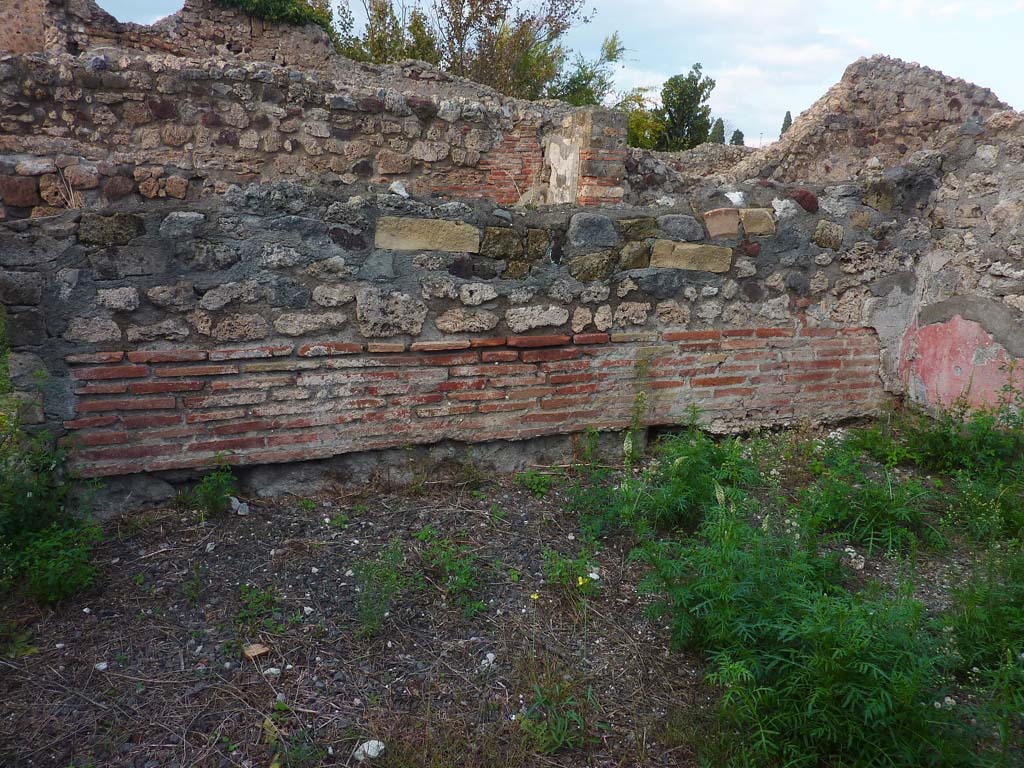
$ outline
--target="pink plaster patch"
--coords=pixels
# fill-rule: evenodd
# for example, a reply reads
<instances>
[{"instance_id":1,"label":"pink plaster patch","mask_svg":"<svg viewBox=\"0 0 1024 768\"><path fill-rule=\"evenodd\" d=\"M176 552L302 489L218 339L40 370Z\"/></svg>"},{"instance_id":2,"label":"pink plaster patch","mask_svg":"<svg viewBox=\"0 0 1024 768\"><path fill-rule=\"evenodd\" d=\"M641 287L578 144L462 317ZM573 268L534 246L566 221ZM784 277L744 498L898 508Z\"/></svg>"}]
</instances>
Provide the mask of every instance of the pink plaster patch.
<instances>
[{"instance_id":1,"label":"pink plaster patch","mask_svg":"<svg viewBox=\"0 0 1024 768\"><path fill-rule=\"evenodd\" d=\"M919 327L915 321L905 334L901 350L900 375L906 383L911 398L930 406L939 405L948 406L964 394L972 406L992 405L997 402L1002 389L1009 379L1006 367L1010 358L1006 351L980 324L956 315L947 321Z\"/></svg>"}]
</instances>

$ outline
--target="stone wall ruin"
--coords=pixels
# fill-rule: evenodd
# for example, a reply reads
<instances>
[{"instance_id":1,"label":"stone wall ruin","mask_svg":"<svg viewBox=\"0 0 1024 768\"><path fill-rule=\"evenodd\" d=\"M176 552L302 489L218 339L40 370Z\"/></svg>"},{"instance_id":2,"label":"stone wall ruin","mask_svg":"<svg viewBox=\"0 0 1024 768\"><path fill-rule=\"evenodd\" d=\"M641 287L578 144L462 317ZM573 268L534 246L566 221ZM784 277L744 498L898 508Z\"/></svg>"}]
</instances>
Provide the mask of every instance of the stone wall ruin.
<instances>
[{"instance_id":1,"label":"stone wall ruin","mask_svg":"<svg viewBox=\"0 0 1024 768\"><path fill-rule=\"evenodd\" d=\"M235 465L261 465L448 440L512 440L629 426L641 392L645 425L678 424L695 404L717 431L866 416L900 395L929 406L947 403L965 390L977 404L997 399L1012 362L1024 356L1020 330L1024 303L1024 119L984 89L884 57L862 60L776 144L761 151L711 147L674 155L626 149L624 117L611 111L517 101L412 61L389 67L354 65L317 46L319 29L276 28L198 0L151 28L119 24L86 0L19 1L4 12L43 20L42 29L0 42L0 142L0 297L6 309L12 376L28 420L62 437L83 477L200 469L224 456Z\"/></svg>"}]
</instances>

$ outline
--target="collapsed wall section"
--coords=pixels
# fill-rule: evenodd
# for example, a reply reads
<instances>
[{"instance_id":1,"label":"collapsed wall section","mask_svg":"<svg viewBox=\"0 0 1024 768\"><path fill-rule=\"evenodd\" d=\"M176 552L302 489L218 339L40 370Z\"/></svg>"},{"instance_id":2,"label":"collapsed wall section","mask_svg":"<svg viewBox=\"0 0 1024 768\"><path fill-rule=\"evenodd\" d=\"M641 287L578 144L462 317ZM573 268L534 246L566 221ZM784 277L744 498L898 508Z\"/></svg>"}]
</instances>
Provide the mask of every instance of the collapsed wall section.
<instances>
[{"instance_id":1,"label":"collapsed wall section","mask_svg":"<svg viewBox=\"0 0 1024 768\"><path fill-rule=\"evenodd\" d=\"M696 405L710 428L725 431L870 414L885 401L876 335L832 291L851 278L836 259L854 230L851 222L791 206L773 190L750 189L743 208L721 207L712 194L703 213L630 210L513 212L461 203L433 204L386 195L277 183L189 203L158 202L9 223L0 229L0 295L7 306L13 373L31 420L65 436L73 465L84 477L207 466L222 457L237 465L287 461L446 439L474 442L627 427L635 418L646 424L679 424Z\"/></svg>"}]
</instances>

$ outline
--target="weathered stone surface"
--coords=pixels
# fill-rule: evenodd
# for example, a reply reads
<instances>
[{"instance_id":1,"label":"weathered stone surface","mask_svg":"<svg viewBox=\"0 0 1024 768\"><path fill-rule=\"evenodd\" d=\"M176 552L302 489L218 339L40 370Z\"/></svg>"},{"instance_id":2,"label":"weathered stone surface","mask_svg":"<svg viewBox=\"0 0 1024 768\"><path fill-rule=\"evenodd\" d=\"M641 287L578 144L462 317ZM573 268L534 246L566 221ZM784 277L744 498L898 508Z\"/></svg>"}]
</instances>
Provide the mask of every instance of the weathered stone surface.
<instances>
[{"instance_id":1,"label":"weathered stone surface","mask_svg":"<svg viewBox=\"0 0 1024 768\"><path fill-rule=\"evenodd\" d=\"M599 303L607 300L610 294L610 286L596 282L584 287L580 295L580 301L584 303Z\"/></svg>"},{"instance_id":2,"label":"weathered stone surface","mask_svg":"<svg viewBox=\"0 0 1024 768\"><path fill-rule=\"evenodd\" d=\"M495 299L498 295L496 289L487 284L481 283L471 283L459 286L459 297L462 303L469 306L477 306L491 300Z\"/></svg>"},{"instance_id":3,"label":"weathered stone surface","mask_svg":"<svg viewBox=\"0 0 1024 768\"><path fill-rule=\"evenodd\" d=\"M617 245L619 240L614 221L610 218L601 214L591 213L577 213L571 217L567 235L569 243L573 246L579 248L608 247Z\"/></svg>"},{"instance_id":4,"label":"weathered stone surface","mask_svg":"<svg viewBox=\"0 0 1024 768\"><path fill-rule=\"evenodd\" d=\"M147 298L156 305L174 311L188 311L196 305L196 295L194 285L188 282L180 282L172 285L155 286L146 291Z\"/></svg>"},{"instance_id":5,"label":"weathered stone surface","mask_svg":"<svg viewBox=\"0 0 1024 768\"><path fill-rule=\"evenodd\" d=\"M510 330L516 333L521 333L536 328L563 325L569 321L570 314L567 308L551 305L546 306L532 306L511 308L505 312L505 321Z\"/></svg>"},{"instance_id":6,"label":"weathered stone surface","mask_svg":"<svg viewBox=\"0 0 1024 768\"><path fill-rule=\"evenodd\" d=\"M704 221L711 239L734 238L739 235L740 216L737 208L720 208L708 211L703 214Z\"/></svg>"},{"instance_id":7,"label":"weathered stone surface","mask_svg":"<svg viewBox=\"0 0 1024 768\"><path fill-rule=\"evenodd\" d=\"M266 319L260 315L250 314L240 314L227 317L212 326L209 333L216 341L250 341L265 338L269 333L269 325Z\"/></svg>"},{"instance_id":8,"label":"weathered stone surface","mask_svg":"<svg viewBox=\"0 0 1024 768\"><path fill-rule=\"evenodd\" d=\"M348 319L344 313L336 312L318 312L316 313L286 313L279 316L274 322L274 329L282 335L295 337L319 331L332 330L342 327Z\"/></svg>"},{"instance_id":9,"label":"weathered stone surface","mask_svg":"<svg viewBox=\"0 0 1024 768\"><path fill-rule=\"evenodd\" d=\"M668 240L657 240L654 244L650 264L652 268L673 269L682 269L722 273L730 271L733 249L726 247L673 242Z\"/></svg>"},{"instance_id":10,"label":"weathered stone surface","mask_svg":"<svg viewBox=\"0 0 1024 768\"><path fill-rule=\"evenodd\" d=\"M613 250L606 250L597 252L577 255L568 260L566 265L570 275L578 280L585 281L600 280L609 277L615 269L618 254Z\"/></svg>"},{"instance_id":11,"label":"weathered stone surface","mask_svg":"<svg viewBox=\"0 0 1024 768\"><path fill-rule=\"evenodd\" d=\"M819 203L816 195L808 190L801 188L792 191L786 196L795 201L802 209L808 213L817 213L819 209Z\"/></svg>"},{"instance_id":12,"label":"weathered stone surface","mask_svg":"<svg viewBox=\"0 0 1024 768\"><path fill-rule=\"evenodd\" d=\"M546 257L550 244L550 236L547 230L532 228L527 231L527 238L525 255L526 259L531 262L539 260Z\"/></svg>"},{"instance_id":13,"label":"weathered stone surface","mask_svg":"<svg viewBox=\"0 0 1024 768\"><path fill-rule=\"evenodd\" d=\"M601 305L594 313L594 326L600 331L605 331L612 327L613 314L610 305Z\"/></svg>"},{"instance_id":14,"label":"weathered stone surface","mask_svg":"<svg viewBox=\"0 0 1024 768\"><path fill-rule=\"evenodd\" d=\"M138 290L134 287L122 287L111 289L100 289L97 293L97 302L99 306L115 311L124 312L131 312L135 310L139 307L139 295Z\"/></svg>"},{"instance_id":15,"label":"weathered stone surface","mask_svg":"<svg viewBox=\"0 0 1024 768\"><path fill-rule=\"evenodd\" d=\"M312 299L315 304L325 307L332 307L341 306L355 300L356 294L355 290L352 286L346 285L320 285L313 289L312 295Z\"/></svg>"},{"instance_id":16,"label":"weathered stone surface","mask_svg":"<svg viewBox=\"0 0 1024 768\"><path fill-rule=\"evenodd\" d=\"M628 325L644 325L651 310L651 305L648 303L634 302L622 302L617 306L613 319L613 325L620 327L624 327Z\"/></svg>"},{"instance_id":17,"label":"weathered stone surface","mask_svg":"<svg viewBox=\"0 0 1024 768\"><path fill-rule=\"evenodd\" d=\"M184 322L178 319L169 319L153 324L141 326L132 326L127 329L127 335L128 341L134 343L159 340L180 341L187 339L189 335L189 328Z\"/></svg>"},{"instance_id":18,"label":"weathered stone surface","mask_svg":"<svg viewBox=\"0 0 1024 768\"><path fill-rule=\"evenodd\" d=\"M499 227L485 227L480 253L485 256L496 259L513 260L521 259L523 255L523 244L519 234L513 228Z\"/></svg>"},{"instance_id":19,"label":"weathered stone surface","mask_svg":"<svg viewBox=\"0 0 1024 768\"><path fill-rule=\"evenodd\" d=\"M36 273L28 272L16 272L0 270L0 303L7 305L38 305L42 297L42 276Z\"/></svg>"},{"instance_id":20,"label":"weathered stone surface","mask_svg":"<svg viewBox=\"0 0 1024 768\"><path fill-rule=\"evenodd\" d=\"M580 333L593 321L593 313L588 307L576 307L572 314L571 325L573 333Z\"/></svg>"},{"instance_id":21,"label":"weathered stone surface","mask_svg":"<svg viewBox=\"0 0 1024 768\"><path fill-rule=\"evenodd\" d=\"M206 217L201 212L175 212L168 215L161 224L159 231L161 237L168 240L177 241L194 237L197 227L205 221Z\"/></svg>"},{"instance_id":22,"label":"weathered stone surface","mask_svg":"<svg viewBox=\"0 0 1024 768\"><path fill-rule=\"evenodd\" d=\"M744 232L748 236L769 236L774 235L776 231L776 227L772 209L758 208L751 208L749 209L740 209L739 213Z\"/></svg>"},{"instance_id":23,"label":"weathered stone surface","mask_svg":"<svg viewBox=\"0 0 1024 768\"><path fill-rule=\"evenodd\" d=\"M818 224L813 236L813 242L823 248L838 250L842 246L844 235L844 229L840 224L822 219Z\"/></svg>"},{"instance_id":24,"label":"weathered stone surface","mask_svg":"<svg viewBox=\"0 0 1024 768\"><path fill-rule=\"evenodd\" d=\"M136 238L144 234L145 228L142 217L134 214L122 213L118 213L110 215L88 214L83 215L79 230L79 240L84 243L103 246L126 245Z\"/></svg>"},{"instance_id":25,"label":"weathered stone surface","mask_svg":"<svg viewBox=\"0 0 1024 768\"><path fill-rule=\"evenodd\" d=\"M659 322L666 325L686 325L690 320L690 311L689 307L685 305L680 305L676 300L665 300L657 304L655 308L655 312Z\"/></svg>"},{"instance_id":26,"label":"weathered stone surface","mask_svg":"<svg viewBox=\"0 0 1024 768\"><path fill-rule=\"evenodd\" d=\"M619 230L627 241L640 240L657 237L658 227L658 220L650 217L643 217L645 218L623 219L618 221Z\"/></svg>"},{"instance_id":27,"label":"weathered stone surface","mask_svg":"<svg viewBox=\"0 0 1024 768\"><path fill-rule=\"evenodd\" d=\"M271 269L281 269L290 268L305 264L309 260L300 251L292 247L276 243L265 245L260 258L260 266Z\"/></svg>"},{"instance_id":28,"label":"weathered stone surface","mask_svg":"<svg viewBox=\"0 0 1024 768\"><path fill-rule=\"evenodd\" d=\"M668 214L657 218L657 229L669 239L690 242L698 242L704 239L704 229L700 222L692 216L680 214Z\"/></svg>"},{"instance_id":29,"label":"weathered stone surface","mask_svg":"<svg viewBox=\"0 0 1024 768\"><path fill-rule=\"evenodd\" d=\"M421 282L421 294L424 299L440 298L455 299L458 297L458 288L454 280L448 277L426 277Z\"/></svg>"},{"instance_id":30,"label":"weathered stone surface","mask_svg":"<svg viewBox=\"0 0 1024 768\"><path fill-rule=\"evenodd\" d=\"M245 303L251 303L262 299L265 292L256 282L243 282L239 283L226 283L205 292L199 302L200 308L209 311L216 311L222 309L232 303L238 301Z\"/></svg>"},{"instance_id":31,"label":"weathered stone surface","mask_svg":"<svg viewBox=\"0 0 1024 768\"><path fill-rule=\"evenodd\" d=\"M413 159L407 155L389 150L383 150L376 156L377 166L377 172L382 175L405 174L412 170L413 163Z\"/></svg>"},{"instance_id":32,"label":"weathered stone surface","mask_svg":"<svg viewBox=\"0 0 1024 768\"><path fill-rule=\"evenodd\" d=\"M16 174L20 176L40 176L46 174L55 174L57 170L55 163L50 158L31 158L33 159L24 160L17 163L15 169Z\"/></svg>"},{"instance_id":33,"label":"weathered stone surface","mask_svg":"<svg viewBox=\"0 0 1024 768\"><path fill-rule=\"evenodd\" d=\"M70 341L77 341L89 343L100 343L116 341L120 341L122 336L121 331L117 324L109 318L95 317L78 317L72 319L63 337Z\"/></svg>"},{"instance_id":34,"label":"weathered stone surface","mask_svg":"<svg viewBox=\"0 0 1024 768\"><path fill-rule=\"evenodd\" d=\"M73 165L64 170L66 182L72 190L85 190L94 189L99 186L99 174L93 169L85 166L77 165Z\"/></svg>"},{"instance_id":35,"label":"weathered stone surface","mask_svg":"<svg viewBox=\"0 0 1024 768\"><path fill-rule=\"evenodd\" d=\"M357 293L357 319L360 331L366 337L388 337L403 334L414 336L419 335L428 311L424 303L408 294L397 292L386 292L378 288L364 288Z\"/></svg>"},{"instance_id":36,"label":"weathered stone surface","mask_svg":"<svg viewBox=\"0 0 1024 768\"><path fill-rule=\"evenodd\" d=\"M496 327L500 319L496 314L485 310L471 311L460 309L450 309L435 319L436 328L444 333L483 332L492 330Z\"/></svg>"},{"instance_id":37,"label":"weathered stone surface","mask_svg":"<svg viewBox=\"0 0 1024 768\"><path fill-rule=\"evenodd\" d=\"M620 250L618 269L623 270L640 269L649 267L651 247L649 243L645 242L632 242L627 244Z\"/></svg>"},{"instance_id":38,"label":"weathered stone surface","mask_svg":"<svg viewBox=\"0 0 1024 768\"><path fill-rule=\"evenodd\" d=\"M0 176L0 197L6 205L18 208L27 208L39 205L42 201L39 195L37 180L32 177L10 176Z\"/></svg>"},{"instance_id":39,"label":"weathered stone surface","mask_svg":"<svg viewBox=\"0 0 1024 768\"><path fill-rule=\"evenodd\" d=\"M378 220L374 243L377 248L392 250L428 250L448 252L478 253L480 249L480 231L475 227L466 223L432 219L425 219L390 217L382 217Z\"/></svg>"}]
</instances>

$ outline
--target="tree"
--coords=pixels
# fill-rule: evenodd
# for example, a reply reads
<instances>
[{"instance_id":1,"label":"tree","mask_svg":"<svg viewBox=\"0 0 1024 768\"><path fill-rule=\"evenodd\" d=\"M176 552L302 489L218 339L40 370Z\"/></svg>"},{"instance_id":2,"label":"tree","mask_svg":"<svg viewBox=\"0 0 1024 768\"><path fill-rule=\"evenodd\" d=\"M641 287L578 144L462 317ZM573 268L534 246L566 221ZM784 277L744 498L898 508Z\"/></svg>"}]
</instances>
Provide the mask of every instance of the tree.
<instances>
[{"instance_id":1,"label":"tree","mask_svg":"<svg viewBox=\"0 0 1024 768\"><path fill-rule=\"evenodd\" d=\"M599 57L590 62L578 53L571 71L561 73L548 90L548 97L562 100L576 106L595 105L602 105L613 90L613 65L622 59L625 49L617 32L604 39Z\"/></svg>"},{"instance_id":2,"label":"tree","mask_svg":"<svg viewBox=\"0 0 1024 768\"><path fill-rule=\"evenodd\" d=\"M780 133L780 138L789 130L792 124L792 117L790 111L787 110L785 114Z\"/></svg>"},{"instance_id":3,"label":"tree","mask_svg":"<svg viewBox=\"0 0 1024 768\"><path fill-rule=\"evenodd\" d=\"M710 107L707 102L716 82L708 76L702 76L702 66L697 62L687 75L675 75L665 82L661 90L662 114L665 125L665 131L657 148L673 151L689 149L707 141L711 126Z\"/></svg>"},{"instance_id":4,"label":"tree","mask_svg":"<svg viewBox=\"0 0 1024 768\"><path fill-rule=\"evenodd\" d=\"M357 60L385 63L405 58L420 58L456 75L470 78L512 96L530 99L542 98L558 85L573 103L598 103L610 92L610 65L621 57L623 50L617 34L606 40L599 58L591 63L577 56L575 69L565 74L568 54L560 42L572 27L590 20L583 10L584 0L457 0L411 0L407 6L403 0L360 0L367 22L360 34L354 34L349 0L340 0L335 17L335 32L341 40L341 53ZM310 0L324 5L330 0Z\"/></svg>"},{"instance_id":5,"label":"tree","mask_svg":"<svg viewBox=\"0 0 1024 768\"><path fill-rule=\"evenodd\" d=\"M732 134L730 141L730 145L741 146L745 146L745 139L744 135L742 131L737 128Z\"/></svg>"},{"instance_id":6,"label":"tree","mask_svg":"<svg viewBox=\"0 0 1024 768\"><path fill-rule=\"evenodd\" d=\"M662 143L665 126L661 110L651 103L647 95L649 89L641 88L636 88L621 96L615 109L628 113L628 131L627 144L632 147L637 147L647 149L654 149Z\"/></svg>"},{"instance_id":7,"label":"tree","mask_svg":"<svg viewBox=\"0 0 1024 768\"><path fill-rule=\"evenodd\" d=\"M718 118L714 123L710 133L708 141L711 143L721 144L725 144L725 126L722 118Z\"/></svg>"}]
</instances>

